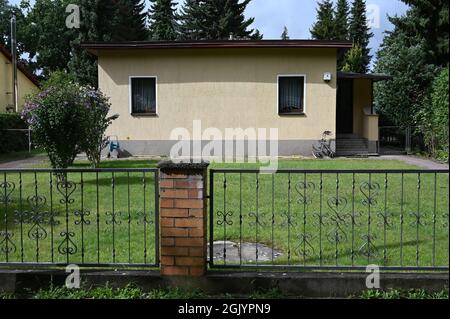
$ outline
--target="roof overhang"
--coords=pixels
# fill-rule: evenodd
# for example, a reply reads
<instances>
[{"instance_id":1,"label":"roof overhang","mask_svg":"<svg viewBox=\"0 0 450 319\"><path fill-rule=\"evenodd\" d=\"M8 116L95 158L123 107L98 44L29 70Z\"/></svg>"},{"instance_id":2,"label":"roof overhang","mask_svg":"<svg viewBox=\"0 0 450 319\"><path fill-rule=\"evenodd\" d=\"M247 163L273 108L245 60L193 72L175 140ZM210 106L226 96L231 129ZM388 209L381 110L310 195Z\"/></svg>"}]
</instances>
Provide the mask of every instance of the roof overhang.
<instances>
[{"instance_id":1,"label":"roof overhang","mask_svg":"<svg viewBox=\"0 0 450 319\"><path fill-rule=\"evenodd\" d=\"M383 74L374 74L376 73L370 74L357 73L349 72L338 72L338 79L366 79L371 80L374 82L389 80L393 79L393 77L389 75Z\"/></svg>"},{"instance_id":2,"label":"roof overhang","mask_svg":"<svg viewBox=\"0 0 450 319\"><path fill-rule=\"evenodd\" d=\"M40 83L36 76L27 69L22 63L18 62L17 64L17 68L35 85L38 87L40 87ZM2 45L0 43L0 54L3 54L11 63L12 61L12 56L10 52Z\"/></svg>"},{"instance_id":3,"label":"roof overhang","mask_svg":"<svg viewBox=\"0 0 450 319\"><path fill-rule=\"evenodd\" d=\"M344 51L348 50L352 47L352 43L348 41L333 41L311 40L225 40L209 41L204 40L200 41L157 41L135 42L85 42L80 45L90 53L98 57L104 51L131 50L140 50L183 49L242 49L246 48L253 49L271 48L286 49L290 48L329 49L336 49L339 51Z\"/></svg>"}]
</instances>

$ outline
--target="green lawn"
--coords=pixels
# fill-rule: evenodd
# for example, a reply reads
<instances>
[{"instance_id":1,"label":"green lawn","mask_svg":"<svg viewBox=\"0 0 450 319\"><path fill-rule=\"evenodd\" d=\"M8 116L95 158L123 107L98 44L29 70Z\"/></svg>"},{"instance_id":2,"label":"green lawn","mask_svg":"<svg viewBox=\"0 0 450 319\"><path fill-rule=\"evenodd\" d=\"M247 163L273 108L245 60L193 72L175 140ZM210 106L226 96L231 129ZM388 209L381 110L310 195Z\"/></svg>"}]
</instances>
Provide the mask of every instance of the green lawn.
<instances>
[{"instance_id":1,"label":"green lawn","mask_svg":"<svg viewBox=\"0 0 450 319\"><path fill-rule=\"evenodd\" d=\"M246 242L256 242L276 247L283 255L274 263L300 265L364 265L375 263L380 265L439 266L448 265L448 175L438 175L436 182L436 209L434 209L434 175L424 174L420 179L420 195L418 199L418 174L405 175L403 179L403 202L401 198L401 175L389 174L386 183L384 174L371 174L370 230L369 225L369 206L362 203L368 196L368 189L360 187L369 181L368 173L355 175L354 192L352 174L306 174L279 174L275 175L237 174L226 174L226 188L224 188L224 174L216 174L214 181L214 238ZM66 248L73 249L68 261L72 263L120 263L153 264L155 260L155 226L154 222L155 202L153 173L134 172L130 173L114 173L114 187L112 187L113 173L100 173L97 181L96 173L70 173L67 179L77 184L68 191L70 202L66 205L63 201L66 190L59 188L56 178L48 173L23 173L21 177L16 173L7 174L7 180L15 185L6 208L8 231L14 234L8 241L8 248L16 248L8 254L8 262L67 262ZM313 160L284 160L279 163L280 168L319 169L418 169L413 166L396 161L366 160L321 161ZM155 168L157 161L104 161L103 168ZM257 168L258 164L213 164L211 168ZM5 230L5 203L0 205L1 229ZM226 223L216 224L224 211L229 215ZM34 212L27 199L40 199ZM29 211L23 223L16 212ZM89 168L89 163L79 162L74 168ZM49 223L49 212L55 212L55 223ZM0 253L0 262L6 262L6 253ZM413 213L419 209L421 214L419 222ZM4 237L0 237L0 246L6 249ZM336 197L340 199L339 205L335 205ZM80 211L85 212L82 223ZM48 168L48 162L39 166ZM336 184L338 178L340 183L337 191ZM306 182L309 188L301 187ZM113 224L112 211L115 215ZM385 224L383 214L387 217Z\"/></svg>"}]
</instances>

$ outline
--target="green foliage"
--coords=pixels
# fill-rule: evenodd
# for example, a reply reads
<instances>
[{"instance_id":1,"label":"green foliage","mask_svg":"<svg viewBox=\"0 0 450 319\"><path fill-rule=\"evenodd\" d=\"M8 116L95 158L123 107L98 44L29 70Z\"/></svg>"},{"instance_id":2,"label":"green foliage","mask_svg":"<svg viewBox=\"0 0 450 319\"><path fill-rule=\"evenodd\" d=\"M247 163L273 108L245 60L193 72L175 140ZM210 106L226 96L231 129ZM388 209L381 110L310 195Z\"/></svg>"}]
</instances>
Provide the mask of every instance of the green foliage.
<instances>
[{"instance_id":1,"label":"green foliage","mask_svg":"<svg viewBox=\"0 0 450 319\"><path fill-rule=\"evenodd\" d=\"M318 4L320 5L317 10L317 20L310 31L313 39L322 40L330 40L335 38L335 25L334 16L335 14L333 6L333 2L330 0L324 0Z\"/></svg>"},{"instance_id":2,"label":"green foliage","mask_svg":"<svg viewBox=\"0 0 450 319\"><path fill-rule=\"evenodd\" d=\"M426 99L422 109L418 113L416 117L417 122L421 129L425 137L425 142L429 151L430 155L441 160L448 162L449 158L449 95L448 91L449 87L449 68L447 67L441 71L439 75L435 79L431 91L431 98Z\"/></svg>"},{"instance_id":3,"label":"green foliage","mask_svg":"<svg viewBox=\"0 0 450 319\"><path fill-rule=\"evenodd\" d=\"M113 119L106 116L109 110L109 104L102 93L89 87L83 87L71 81L71 76L62 72L57 72L44 86L44 90L38 94L30 96L25 105L22 115L32 129L36 143L46 151L54 168L67 168L72 164L77 154L82 151L86 152L93 165L97 166L100 160L100 151L105 145L104 132Z\"/></svg>"},{"instance_id":4,"label":"green foliage","mask_svg":"<svg viewBox=\"0 0 450 319\"><path fill-rule=\"evenodd\" d=\"M290 39L288 31L288 29L285 25L282 33L281 36L282 41L283 40L288 40Z\"/></svg>"},{"instance_id":5,"label":"green foliage","mask_svg":"<svg viewBox=\"0 0 450 319\"><path fill-rule=\"evenodd\" d=\"M425 52L422 44L411 46L406 45L409 38L400 33L395 32L385 37L385 38L378 53L375 71L379 73L385 73L390 75L394 78L389 81L384 81L375 85L375 107L378 113L392 122L395 126L399 126L405 128L416 124L415 118L419 111L423 108L426 103L425 99L430 94L430 84L433 80L435 75L435 66L424 63L425 57Z\"/></svg>"},{"instance_id":6,"label":"green foliage","mask_svg":"<svg viewBox=\"0 0 450 319\"><path fill-rule=\"evenodd\" d=\"M371 58L369 46L370 38L373 37L373 33L370 32L370 29L367 24L366 8L366 4L365 0L354 0L352 4L350 21L349 24L349 38L354 44L359 46L362 49L363 57L362 63L356 68L363 71L362 73L366 73L370 64Z\"/></svg>"},{"instance_id":7,"label":"green foliage","mask_svg":"<svg viewBox=\"0 0 450 319\"><path fill-rule=\"evenodd\" d=\"M405 16L399 17L391 17L390 20L394 25L397 32L404 34L408 39L407 46L413 46L419 43L423 46L425 54L425 63L432 64L439 66L443 66L447 65L449 58L449 0L401 0L406 4L410 6L410 8Z\"/></svg>"},{"instance_id":8,"label":"green foliage","mask_svg":"<svg viewBox=\"0 0 450 319\"><path fill-rule=\"evenodd\" d=\"M390 21L394 24L395 29L387 34L377 55L376 72L392 75L394 79L388 82L376 84L375 103L378 112L389 122L402 127L417 126L420 134L424 135L429 155L448 161L448 129L443 127L448 123L448 101L442 89L439 90L432 86L436 75L448 62L448 39L449 35L448 8L448 1L404 0L410 7L406 14L400 17L390 17ZM443 104L439 104L437 96L441 96ZM445 86L442 75L441 80L441 87ZM446 85L448 91L448 81Z\"/></svg>"},{"instance_id":9,"label":"green foliage","mask_svg":"<svg viewBox=\"0 0 450 319\"><path fill-rule=\"evenodd\" d=\"M145 0L113 0L115 11L113 11L114 15L112 21L113 24L111 29L110 29L112 41L135 41L146 40L148 37L148 31L146 28L147 13L145 10ZM112 1L110 0L102 0L105 1Z\"/></svg>"},{"instance_id":10,"label":"green foliage","mask_svg":"<svg viewBox=\"0 0 450 319\"><path fill-rule=\"evenodd\" d=\"M42 289L35 293L32 298L35 299L130 299L134 300L143 299L195 299L206 298L205 294L198 290L189 290L177 288L169 289L153 290L149 292L145 292L141 289L132 284L130 284L124 288L112 288L107 285L105 287L101 287L90 289L68 289L64 287L55 287L53 286L48 289Z\"/></svg>"},{"instance_id":11,"label":"green foliage","mask_svg":"<svg viewBox=\"0 0 450 319\"><path fill-rule=\"evenodd\" d=\"M391 289L387 291L377 290L367 290L358 298L363 299L392 299L396 300L401 299L449 299L448 290L449 289L438 292L431 293L424 290L414 289L406 291Z\"/></svg>"},{"instance_id":12,"label":"green foliage","mask_svg":"<svg viewBox=\"0 0 450 319\"><path fill-rule=\"evenodd\" d=\"M363 50L357 45L356 45L346 53L344 60L344 64L342 67L342 71L347 72L365 73L366 71L364 67L364 61Z\"/></svg>"},{"instance_id":13,"label":"green foliage","mask_svg":"<svg viewBox=\"0 0 450 319\"><path fill-rule=\"evenodd\" d=\"M236 0L187 0L182 10L181 17L181 31L183 39L200 40L204 39L213 40L228 39L231 33L235 38L261 38L260 34L248 27L254 22L254 18L246 19L244 13L247 6L251 0L246 0L242 1Z\"/></svg>"},{"instance_id":14,"label":"green foliage","mask_svg":"<svg viewBox=\"0 0 450 319\"><path fill-rule=\"evenodd\" d=\"M152 5L149 10L149 17L151 21L150 31L150 35L151 39L156 40L176 40L178 37L178 30L179 28L177 20L176 8L176 4L171 0L151 0Z\"/></svg>"},{"instance_id":15,"label":"green foliage","mask_svg":"<svg viewBox=\"0 0 450 319\"><path fill-rule=\"evenodd\" d=\"M20 151L28 149L28 139L26 134L22 132L6 131L2 131L8 129L27 129L26 123L22 120L18 114L0 113L0 154L3 154L13 152Z\"/></svg>"},{"instance_id":16,"label":"green foliage","mask_svg":"<svg viewBox=\"0 0 450 319\"><path fill-rule=\"evenodd\" d=\"M349 8L348 1L346 0L338 0L336 7L336 11L334 21L334 28L335 26L334 35L334 39L339 40L348 40L349 38Z\"/></svg>"},{"instance_id":17,"label":"green foliage","mask_svg":"<svg viewBox=\"0 0 450 319\"><path fill-rule=\"evenodd\" d=\"M21 32L21 37L26 44L26 48L30 55L28 60L36 59L36 63L29 63L33 71L41 69L43 77L48 77L52 71L59 70L66 70L71 56L71 44L77 37L78 33L78 29L68 29L63 18L67 15L65 11L68 4L79 4L79 0L37 0L31 7L30 0L23 1L23 9L27 14L20 22L18 19L18 32Z\"/></svg>"}]
</instances>

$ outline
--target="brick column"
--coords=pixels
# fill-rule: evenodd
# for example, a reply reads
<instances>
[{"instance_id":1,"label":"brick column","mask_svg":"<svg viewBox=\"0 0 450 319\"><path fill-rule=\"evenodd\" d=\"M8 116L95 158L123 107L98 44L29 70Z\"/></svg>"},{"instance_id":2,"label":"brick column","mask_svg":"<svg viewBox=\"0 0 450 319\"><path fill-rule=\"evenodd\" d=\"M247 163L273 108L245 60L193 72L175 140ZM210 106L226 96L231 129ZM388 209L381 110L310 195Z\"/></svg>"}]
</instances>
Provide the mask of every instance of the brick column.
<instances>
[{"instance_id":1,"label":"brick column","mask_svg":"<svg viewBox=\"0 0 450 319\"><path fill-rule=\"evenodd\" d=\"M159 162L160 174L160 264L161 274L165 276L202 276L206 273L207 241L206 225L207 221L207 164L183 163L179 164L170 162Z\"/></svg>"}]
</instances>

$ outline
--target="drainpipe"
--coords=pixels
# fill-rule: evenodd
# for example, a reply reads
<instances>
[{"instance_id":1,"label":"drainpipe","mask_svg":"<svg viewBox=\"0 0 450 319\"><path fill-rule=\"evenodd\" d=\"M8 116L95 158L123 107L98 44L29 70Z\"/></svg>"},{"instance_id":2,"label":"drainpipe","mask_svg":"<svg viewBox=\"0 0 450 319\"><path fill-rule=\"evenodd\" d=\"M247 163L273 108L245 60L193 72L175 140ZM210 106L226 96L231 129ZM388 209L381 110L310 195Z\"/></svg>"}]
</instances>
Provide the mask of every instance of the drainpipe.
<instances>
[{"instance_id":1,"label":"drainpipe","mask_svg":"<svg viewBox=\"0 0 450 319\"><path fill-rule=\"evenodd\" d=\"M18 94L17 71L17 53L16 30L16 17L14 13L12 14L11 23L11 41L12 63L12 93L14 109L17 114L19 112L18 105Z\"/></svg>"}]
</instances>

